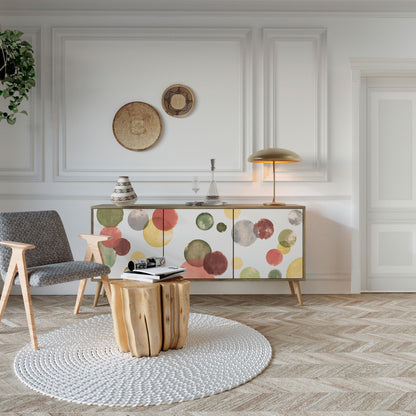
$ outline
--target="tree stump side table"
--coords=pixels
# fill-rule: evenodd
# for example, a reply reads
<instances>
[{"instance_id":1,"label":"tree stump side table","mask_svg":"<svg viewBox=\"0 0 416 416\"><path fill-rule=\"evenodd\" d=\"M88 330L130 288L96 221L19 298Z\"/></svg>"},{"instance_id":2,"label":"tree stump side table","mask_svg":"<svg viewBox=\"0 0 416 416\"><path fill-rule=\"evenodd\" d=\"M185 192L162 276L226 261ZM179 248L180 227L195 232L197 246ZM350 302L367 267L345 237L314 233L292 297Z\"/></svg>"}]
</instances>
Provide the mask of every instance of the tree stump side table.
<instances>
[{"instance_id":1,"label":"tree stump side table","mask_svg":"<svg viewBox=\"0 0 416 416\"><path fill-rule=\"evenodd\" d=\"M150 283L127 280L119 280L111 282L111 288L112 300L111 305L115 336L120 352L130 352L135 357L150 356L157 356L161 350L176 349L182 348L187 338L190 307L190 282L181 278L175 278L170 280L157 283Z\"/></svg>"}]
</instances>

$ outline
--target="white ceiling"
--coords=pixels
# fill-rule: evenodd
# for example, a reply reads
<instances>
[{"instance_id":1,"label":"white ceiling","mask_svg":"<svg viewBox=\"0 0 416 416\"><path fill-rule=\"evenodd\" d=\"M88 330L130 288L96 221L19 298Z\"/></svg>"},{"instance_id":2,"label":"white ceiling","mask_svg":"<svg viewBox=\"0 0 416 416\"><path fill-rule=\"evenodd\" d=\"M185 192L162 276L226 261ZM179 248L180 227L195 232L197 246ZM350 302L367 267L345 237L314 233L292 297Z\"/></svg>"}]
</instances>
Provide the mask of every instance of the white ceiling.
<instances>
[{"instance_id":1,"label":"white ceiling","mask_svg":"<svg viewBox=\"0 0 416 416\"><path fill-rule=\"evenodd\" d=\"M122 11L213 11L226 12L233 11L262 12L266 11L289 12L416 12L416 0L0 0L0 11L88 11L107 11L111 12Z\"/></svg>"}]
</instances>

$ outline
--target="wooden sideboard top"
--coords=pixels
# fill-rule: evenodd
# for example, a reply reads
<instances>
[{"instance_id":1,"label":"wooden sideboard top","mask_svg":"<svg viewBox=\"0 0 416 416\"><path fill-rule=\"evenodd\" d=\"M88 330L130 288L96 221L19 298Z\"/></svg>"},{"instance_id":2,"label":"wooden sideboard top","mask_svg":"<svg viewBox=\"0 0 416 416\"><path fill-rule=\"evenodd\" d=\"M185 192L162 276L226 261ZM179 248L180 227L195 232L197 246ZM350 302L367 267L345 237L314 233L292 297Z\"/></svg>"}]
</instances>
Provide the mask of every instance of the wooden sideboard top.
<instances>
[{"instance_id":1,"label":"wooden sideboard top","mask_svg":"<svg viewBox=\"0 0 416 416\"><path fill-rule=\"evenodd\" d=\"M112 209L116 208L127 209L191 209L305 209L305 206L301 205L292 204L282 205L274 205L252 204L233 204L211 205L198 205L172 204L161 204L137 204L120 207L113 204L104 204L91 206L91 209Z\"/></svg>"}]
</instances>

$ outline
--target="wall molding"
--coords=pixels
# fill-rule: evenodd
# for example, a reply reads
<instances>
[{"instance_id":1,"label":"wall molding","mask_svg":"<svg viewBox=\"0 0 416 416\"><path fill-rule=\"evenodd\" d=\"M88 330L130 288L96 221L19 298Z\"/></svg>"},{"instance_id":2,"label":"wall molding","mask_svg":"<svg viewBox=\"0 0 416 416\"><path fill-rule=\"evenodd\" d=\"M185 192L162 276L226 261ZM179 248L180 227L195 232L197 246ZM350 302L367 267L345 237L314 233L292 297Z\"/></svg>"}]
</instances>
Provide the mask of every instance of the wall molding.
<instances>
[{"instance_id":1,"label":"wall molding","mask_svg":"<svg viewBox=\"0 0 416 416\"><path fill-rule=\"evenodd\" d=\"M93 201L99 201L99 203L109 203L109 195L52 194L8 194L0 194L0 200L73 200L84 201L82 200ZM311 201L350 201L352 196L348 194L332 195L307 195L291 196L279 195L281 199L284 199L286 203L296 203L300 201L305 201L304 203ZM156 203L162 201L165 203L173 203L183 204L194 198L194 196L170 195L144 196L140 195L140 200L136 204ZM229 195L221 195L221 198L231 204L236 203L258 203L269 202L270 198L268 195L235 196Z\"/></svg>"},{"instance_id":2,"label":"wall molding","mask_svg":"<svg viewBox=\"0 0 416 416\"><path fill-rule=\"evenodd\" d=\"M285 279L258 279L255 281L244 281L241 279L232 279L225 281L213 281L193 280L191 286L191 295L202 294L221 294L225 295L240 294L290 294L289 286ZM306 280L300 282L302 293L303 295L312 294L346 294L350 293L350 274L325 274L321 275L317 274L307 275ZM32 295L75 295L78 281L64 284L52 286L31 288ZM96 285L89 281L86 288L85 295L94 295ZM12 295L16 295L20 293L20 287L15 285L12 289ZM0 278L0 290L3 283ZM294 298L294 306L296 303L296 298ZM308 301L304 299L306 306Z\"/></svg>"},{"instance_id":3,"label":"wall molding","mask_svg":"<svg viewBox=\"0 0 416 416\"><path fill-rule=\"evenodd\" d=\"M13 1L4 2L0 7L2 13L48 14L57 13L63 14L82 13L154 13L160 12L177 13L195 13L199 12L220 13L266 13L275 13L284 14L288 13L305 14L323 14L327 13L352 14L360 13L382 15L388 13L416 13L416 6L413 0L377 0L363 0L358 2L347 0L324 0L316 1L294 0L265 0L259 3L245 0L241 0L214 2L191 2L184 0L177 0L174 5L170 0L143 0L137 3L126 0L120 0L116 3L110 0L103 0L76 2L65 4L51 0L45 0L38 4L32 0L21 0L16 6Z\"/></svg>"},{"instance_id":4,"label":"wall molding","mask_svg":"<svg viewBox=\"0 0 416 416\"><path fill-rule=\"evenodd\" d=\"M18 118L29 117L28 137L29 141L27 151L30 156L30 166L27 168L0 168L0 181L27 182L38 182L43 180L43 165L44 157L43 153L44 141L43 104L42 91L43 87L42 82L42 59L43 55L42 50L41 27L34 27L19 26L12 28L24 32L23 37L33 45L36 70L36 87L31 90L28 103L29 107L28 112L28 116L22 115L17 116ZM17 161L20 155L15 155Z\"/></svg>"},{"instance_id":5,"label":"wall molding","mask_svg":"<svg viewBox=\"0 0 416 416\"><path fill-rule=\"evenodd\" d=\"M305 163L295 164L289 164L292 166L279 166L279 180L302 181L327 181L327 146L327 46L326 42L327 32L325 28L263 28L264 56L264 106L265 110L264 127L265 134L264 147L279 147L279 139L277 130L279 121L278 107L277 103L278 99L277 82L278 71L276 63L279 59L277 48L278 42L282 41L299 42L309 42L314 52L314 76L312 88L314 89L314 99L315 131L311 132L314 152L312 160ZM263 174L263 180L268 181L273 180L271 172Z\"/></svg>"},{"instance_id":6,"label":"wall molding","mask_svg":"<svg viewBox=\"0 0 416 416\"><path fill-rule=\"evenodd\" d=\"M252 129L252 69L253 63L252 28L227 28L217 27L183 28L154 27L150 28L118 28L54 27L52 31L53 65L53 91L54 113L53 117L56 122L54 129L58 140L55 150L54 181L74 181L78 182L99 181L113 181L115 174L119 174L120 170L108 168L104 169L77 169L67 166L65 90L65 46L67 41L74 40L140 40L151 41L172 40L179 41L183 40L195 42L208 40L222 42L236 42L240 53L241 76L240 94L243 101L239 103L240 113L240 123L239 130L241 134L239 168L228 169L216 169L216 181L252 182L252 166L246 161L251 151ZM166 169L162 166L158 166L153 169L129 168L128 173L132 181L151 182L157 182L162 180L167 182L188 181L190 176L199 176L203 180L209 180L208 169L204 171L187 169L183 166L173 169Z\"/></svg>"}]
</instances>

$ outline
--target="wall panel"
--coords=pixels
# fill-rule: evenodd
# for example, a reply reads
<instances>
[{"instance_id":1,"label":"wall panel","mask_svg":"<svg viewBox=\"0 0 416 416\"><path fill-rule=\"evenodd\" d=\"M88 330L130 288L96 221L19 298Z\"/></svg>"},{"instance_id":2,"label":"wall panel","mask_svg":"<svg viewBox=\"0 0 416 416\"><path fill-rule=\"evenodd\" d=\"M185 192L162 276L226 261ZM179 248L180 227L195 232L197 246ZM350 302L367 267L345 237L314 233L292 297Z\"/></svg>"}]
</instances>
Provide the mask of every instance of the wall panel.
<instances>
[{"instance_id":1,"label":"wall panel","mask_svg":"<svg viewBox=\"0 0 416 416\"><path fill-rule=\"evenodd\" d=\"M22 114L18 114L16 124L10 126L4 119L0 124L0 181L39 181L42 179L43 157L42 151L43 147L43 115L41 99L41 93L42 89L41 82L41 70L42 66L41 57L41 28L13 27L13 30L21 30L24 34L23 38L32 44L34 51L37 86L31 90L28 101L23 102L20 109L28 111L28 116Z\"/></svg>"},{"instance_id":2,"label":"wall panel","mask_svg":"<svg viewBox=\"0 0 416 416\"><path fill-rule=\"evenodd\" d=\"M56 129L59 139L57 150L56 181L105 181L122 171L129 171L131 180L150 181L180 181L208 170L210 157L217 158L217 179L243 181L251 180L251 168L247 162L252 138L250 129L252 117L249 112L251 99L251 33L249 29L206 28L182 29L121 29L55 28L53 33L54 47L54 93L57 125ZM155 145L143 152L134 152L121 147L112 134L112 121L119 107L131 101L143 101L156 108L161 116L163 128L162 135ZM175 118L166 114L161 107L162 92L169 86L178 83L188 85L194 92L196 99L195 109L186 118Z\"/></svg>"},{"instance_id":3,"label":"wall panel","mask_svg":"<svg viewBox=\"0 0 416 416\"><path fill-rule=\"evenodd\" d=\"M281 147L290 149L298 153L302 158L302 163L279 166L279 179L318 181L327 180L327 153L326 96L327 92L326 65L326 29L289 28L289 29L267 28L263 30L265 73L265 147ZM268 169L266 173L266 180L271 180L271 175Z\"/></svg>"}]
</instances>

